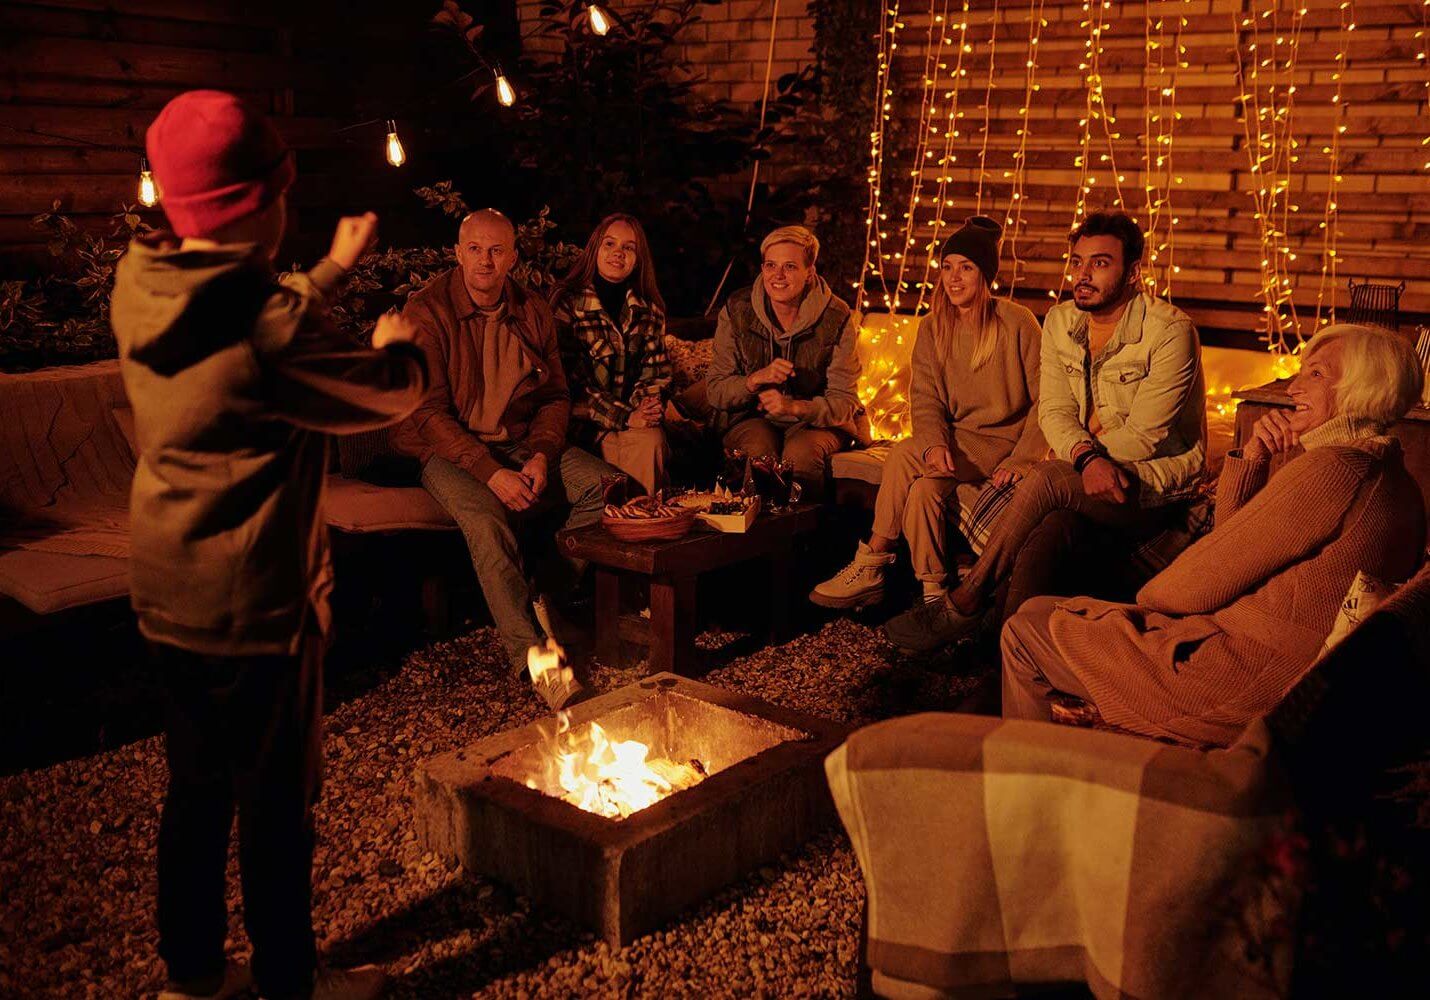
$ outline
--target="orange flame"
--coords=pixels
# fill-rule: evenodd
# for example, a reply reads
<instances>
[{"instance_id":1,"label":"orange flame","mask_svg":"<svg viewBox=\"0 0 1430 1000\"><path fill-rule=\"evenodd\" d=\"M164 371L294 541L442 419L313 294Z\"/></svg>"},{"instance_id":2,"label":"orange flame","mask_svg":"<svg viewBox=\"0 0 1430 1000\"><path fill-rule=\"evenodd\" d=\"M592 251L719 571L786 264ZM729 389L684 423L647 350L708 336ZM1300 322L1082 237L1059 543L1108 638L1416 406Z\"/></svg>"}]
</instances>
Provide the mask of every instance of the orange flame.
<instances>
[{"instance_id":1,"label":"orange flame","mask_svg":"<svg viewBox=\"0 0 1430 1000\"><path fill-rule=\"evenodd\" d=\"M573 739L574 748L558 755L558 782L564 793L561 798L586 811L613 818L622 818L651 805L674 792L697 784L703 777L694 766L661 759L648 760L649 747L640 741L611 739L599 723L591 722L580 740Z\"/></svg>"},{"instance_id":2,"label":"orange flame","mask_svg":"<svg viewBox=\"0 0 1430 1000\"><path fill-rule=\"evenodd\" d=\"M553 639L548 638L544 645L534 645L528 648L528 669L534 685L539 688L546 684L569 685L575 682L574 672L567 664L564 649Z\"/></svg>"},{"instance_id":3,"label":"orange flame","mask_svg":"<svg viewBox=\"0 0 1430 1000\"><path fill-rule=\"evenodd\" d=\"M588 812L614 819L622 819L702 780L706 773L699 761L680 763L663 758L649 759L650 747L641 741L613 739L599 723L593 721L578 731L572 729L568 712L558 711L557 727L550 751L550 762L544 788L534 779L527 779L527 786L559 798Z\"/></svg>"}]
</instances>

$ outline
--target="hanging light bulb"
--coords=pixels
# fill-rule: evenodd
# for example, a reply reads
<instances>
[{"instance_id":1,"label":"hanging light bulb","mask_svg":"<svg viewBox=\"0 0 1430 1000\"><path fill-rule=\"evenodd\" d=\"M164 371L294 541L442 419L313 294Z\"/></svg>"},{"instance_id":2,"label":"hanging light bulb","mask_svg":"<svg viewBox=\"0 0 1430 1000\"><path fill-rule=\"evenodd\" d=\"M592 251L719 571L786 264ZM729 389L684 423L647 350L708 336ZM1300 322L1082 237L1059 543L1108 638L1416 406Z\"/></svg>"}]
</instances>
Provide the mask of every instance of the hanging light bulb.
<instances>
[{"instance_id":1,"label":"hanging light bulb","mask_svg":"<svg viewBox=\"0 0 1430 1000\"><path fill-rule=\"evenodd\" d=\"M588 5L588 16L591 29L597 36L605 36L610 29L610 22L608 16L599 5L594 3Z\"/></svg>"},{"instance_id":2,"label":"hanging light bulb","mask_svg":"<svg viewBox=\"0 0 1430 1000\"><path fill-rule=\"evenodd\" d=\"M513 106L516 101L516 92L505 76L498 70L495 75L496 88L498 101L502 106L509 107Z\"/></svg>"},{"instance_id":3,"label":"hanging light bulb","mask_svg":"<svg viewBox=\"0 0 1430 1000\"><path fill-rule=\"evenodd\" d=\"M386 156L389 163L396 168L402 166L406 160L405 150L397 134L395 120L388 119L387 123Z\"/></svg>"},{"instance_id":4,"label":"hanging light bulb","mask_svg":"<svg viewBox=\"0 0 1430 1000\"><path fill-rule=\"evenodd\" d=\"M153 207L158 201L157 187L146 157L141 156L138 189L138 200L144 207Z\"/></svg>"}]
</instances>

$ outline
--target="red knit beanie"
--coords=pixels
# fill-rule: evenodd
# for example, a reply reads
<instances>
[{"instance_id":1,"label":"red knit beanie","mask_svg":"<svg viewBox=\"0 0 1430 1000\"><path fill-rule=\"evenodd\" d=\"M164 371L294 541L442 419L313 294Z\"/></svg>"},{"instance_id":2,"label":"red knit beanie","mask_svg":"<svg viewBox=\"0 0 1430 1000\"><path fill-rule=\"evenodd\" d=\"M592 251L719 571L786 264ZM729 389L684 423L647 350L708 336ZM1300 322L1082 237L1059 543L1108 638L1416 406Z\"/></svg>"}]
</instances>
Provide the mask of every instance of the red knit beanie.
<instances>
[{"instance_id":1,"label":"red knit beanie","mask_svg":"<svg viewBox=\"0 0 1430 1000\"><path fill-rule=\"evenodd\" d=\"M244 217L262 211L290 186L295 176L294 161L282 137L264 115L231 94L211 90L188 91L172 99L148 128L146 136L147 155L160 192L162 206L175 233L181 236L203 236Z\"/></svg>"}]
</instances>

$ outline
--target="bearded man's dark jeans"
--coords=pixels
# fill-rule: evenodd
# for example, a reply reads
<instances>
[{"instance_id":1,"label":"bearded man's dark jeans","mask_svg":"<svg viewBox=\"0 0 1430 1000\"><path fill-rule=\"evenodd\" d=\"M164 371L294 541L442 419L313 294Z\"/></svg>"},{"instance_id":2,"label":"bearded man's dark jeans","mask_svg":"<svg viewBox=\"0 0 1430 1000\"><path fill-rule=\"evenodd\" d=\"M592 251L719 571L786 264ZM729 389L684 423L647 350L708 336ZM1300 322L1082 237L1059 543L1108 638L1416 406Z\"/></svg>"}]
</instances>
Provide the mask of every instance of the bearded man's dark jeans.
<instances>
[{"instance_id":1,"label":"bearded man's dark jeans","mask_svg":"<svg viewBox=\"0 0 1430 1000\"><path fill-rule=\"evenodd\" d=\"M312 989L316 952L311 919L311 867L313 847L313 809L321 785L322 638L307 636L298 655L211 657L157 642L149 645L167 692L166 722L169 783L160 825L158 855L160 953L174 982L191 982L222 974L227 923L225 872L230 833L236 812L245 925L254 948L252 972L260 994L269 998L306 997Z\"/></svg>"}]
</instances>

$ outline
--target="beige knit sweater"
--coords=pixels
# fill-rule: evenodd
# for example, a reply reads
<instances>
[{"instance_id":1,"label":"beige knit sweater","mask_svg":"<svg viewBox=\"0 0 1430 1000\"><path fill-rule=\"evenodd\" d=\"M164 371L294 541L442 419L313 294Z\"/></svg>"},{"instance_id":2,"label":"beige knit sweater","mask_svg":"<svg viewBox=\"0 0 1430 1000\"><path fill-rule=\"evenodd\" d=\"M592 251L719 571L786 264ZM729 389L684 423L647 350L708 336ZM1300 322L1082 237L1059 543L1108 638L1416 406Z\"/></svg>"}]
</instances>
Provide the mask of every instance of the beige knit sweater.
<instances>
[{"instance_id":1,"label":"beige knit sweater","mask_svg":"<svg viewBox=\"0 0 1430 1000\"><path fill-rule=\"evenodd\" d=\"M994 299L1000 328L992 356L976 371L970 364L975 345L975 335L962 330L943 338L936 335L929 315L919 325L911 362L911 403L912 439L921 456L933 447L948 446L954 458L956 478L963 482L984 480L1003 465L1021 473L1045 456L1048 447L1037 422L1041 329L1032 311L1001 297Z\"/></svg>"},{"instance_id":2,"label":"beige knit sweater","mask_svg":"<svg viewBox=\"0 0 1430 1000\"><path fill-rule=\"evenodd\" d=\"M1425 545L1425 515L1420 491L1404 467L1399 441L1338 417L1302 437L1305 453L1289 462L1268 482L1269 462L1250 462L1233 453L1227 459L1218 484L1216 527L1141 589L1133 606L1077 597L1060 603L1049 622L1052 637L1068 665L1077 673L1106 721L1144 734L1226 745L1236 739L1248 723L1273 708L1313 663L1358 569L1389 582L1402 582L1417 570Z\"/></svg>"}]
</instances>

